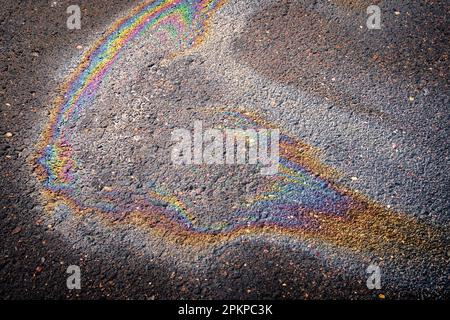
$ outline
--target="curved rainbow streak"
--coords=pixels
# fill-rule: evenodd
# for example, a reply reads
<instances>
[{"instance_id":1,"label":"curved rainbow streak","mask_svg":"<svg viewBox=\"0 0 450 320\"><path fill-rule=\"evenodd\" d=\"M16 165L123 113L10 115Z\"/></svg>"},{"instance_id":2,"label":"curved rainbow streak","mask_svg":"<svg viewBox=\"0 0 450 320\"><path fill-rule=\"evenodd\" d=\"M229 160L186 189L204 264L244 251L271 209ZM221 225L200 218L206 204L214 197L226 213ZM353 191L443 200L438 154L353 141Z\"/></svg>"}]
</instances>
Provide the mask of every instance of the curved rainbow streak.
<instances>
[{"instance_id":1,"label":"curved rainbow streak","mask_svg":"<svg viewBox=\"0 0 450 320\"><path fill-rule=\"evenodd\" d=\"M208 20L212 14L223 4L224 0L199 0L195 1L177 0L161 0L159 1L146 1L137 7L126 17L120 20L111 27L105 36L100 39L86 55L79 67L62 89L65 94L56 101L57 107L52 116L51 123L40 144L40 154L37 161L40 166L39 174L46 187L61 191L69 189L73 187L76 163L70 159L71 149L66 124L77 119L79 111L91 102L95 95L96 90L107 74L111 67L125 49L129 43L150 29L154 29L167 24L176 27L185 49L199 44L203 39Z\"/></svg>"},{"instance_id":2,"label":"curved rainbow streak","mask_svg":"<svg viewBox=\"0 0 450 320\"><path fill-rule=\"evenodd\" d=\"M269 198L256 199L256 203L264 207L273 209L275 213L270 219L253 219L252 212L244 210L228 222L219 222L213 225L196 225L187 205L181 200L160 187L151 186L146 198L141 197L138 206L146 209L126 209L120 213L120 221L138 224L145 228L150 226L153 233L162 232L167 239L169 230L171 237L193 245L207 245L231 240L243 235L251 234L274 233L301 239L313 238L355 250L362 250L370 248L371 252L388 248L390 253L399 252L402 246L414 246L423 243L423 239L412 238L408 235L429 233L428 227L413 219L392 212L358 194L329 182L329 187L348 199L343 212L329 212L304 208L300 220L296 217L290 218L291 208L272 205L285 191L282 187ZM280 147L281 157L288 161L291 168L289 176L305 176L304 172L295 172L293 168L299 167L313 174L318 167L322 167L320 175L323 180L332 173L316 160L316 150L296 139L283 135ZM116 208L97 206L87 206L79 203L74 199L67 197L61 201L77 212L95 212L102 217L109 217ZM264 126L274 127L248 113L233 112L228 114L229 118L242 125L258 127ZM305 187L304 180L287 179L288 183L298 183L300 188ZM159 206L158 201L168 204L167 209ZM284 176L273 178L284 181ZM117 212L111 215L116 218ZM293 206L296 211L300 208Z\"/></svg>"},{"instance_id":3,"label":"curved rainbow streak","mask_svg":"<svg viewBox=\"0 0 450 320\"><path fill-rule=\"evenodd\" d=\"M50 208L62 203L80 214L93 212L105 217L119 218L124 221L152 227L155 232L169 232L176 238L183 238L184 242L199 245L230 240L243 234L276 233L303 238L310 237L354 249L393 247L399 249L401 244L408 243L408 234L415 230L428 231L427 227L412 219L395 214L361 196L327 181L333 171L318 162L314 149L302 142L283 135L281 143L282 162L279 175L275 176L270 190L252 201L249 207L239 210L230 222L220 222L209 226L195 225L188 207L182 200L158 188L148 191L147 198L141 197L128 209L114 203L113 198L107 196L95 205L87 205L73 197L76 178L75 163L69 141L70 135L66 127L69 122L76 121L79 111L95 98L96 90L114 63L130 42L150 28L158 29L166 23L171 27L177 27L185 48L195 46L203 40L210 16L224 1L181 1L146 1L112 26L106 35L100 39L88 53L74 74L62 88L64 95L59 98L48 129L44 133L38 157L38 175L45 185L44 194L51 200ZM325 189L343 199L339 206L327 211L327 206L332 205L333 196L319 208L310 203L302 206L288 202L305 194L297 192L302 189ZM228 115L242 125L253 127L271 127L271 125L244 112L233 112ZM254 217L269 207L269 217ZM168 203L169 210L163 208L154 201ZM291 219L290 214L301 213L300 218ZM373 242L384 235L389 240ZM416 246L417 238L411 244ZM136 209L136 204L144 209ZM395 226L393 231L389 223Z\"/></svg>"},{"instance_id":4,"label":"curved rainbow streak","mask_svg":"<svg viewBox=\"0 0 450 320\"><path fill-rule=\"evenodd\" d=\"M278 234L302 240L312 239L356 251L367 251L390 254L400 254L404 248L417 250L420 245L422 254L428 249L436 250L428 240L419 235L434 234L439 238L442 231L430 227L412 218L390 211L360 195L328 181L329 187L348 199L342 212L329 212L311 209L302 211L301 219L288 217L291 212L289 206L280 207L272 204L286 191L281 187L269 198L256 199L255 203L274 210L276 214L270 219L253 219L252 211L240 211L239 215L227 222L219 222L213 225L196 225L187 205L180 199L160 187L152 185L146 197L142 196L132 207L138 206L142 209L128 208L120 208L119 213L116 206L86 206L75 199L62 193L50 195L57 199L55 206L59 201L80 214L94 212L101 217L106 217L105 222L112 223L119 221L123 223L130 223L151 229L152 234L161 234L168 240L173 239L175 242L198 246L209 246L233 240L243 235ZM319 175L322 180L331 179L333 172L318 162L316 150L298 140L282 134L280 148L281 157L286 161L289 168L288 179L282 175L273 179L291 183L297 183L300 188L305 188L304 179L292 180L289 177L304 176L304 171L313 173L320 167ZM229 118L243 126L264 127L275 127L249 113L233 112L228 114ZM168 204L167 208L161 206L156 202L162 202ZM294 168L301 168L302 172L296 172ZM298 211L298 207L293 208Z\"/></svg>"},{"instance_id":5,"label":"curved rainbow streak","mask_svg":"<svg viewBox=\"0 0 450 320\"><path fill-rule=\"evenodd\" d=\"M268 199L263 195L254 201L265 207L272 207L278 215L274 215L274 219L253 219L252 210L238 212L244 219L218 223L213 226L196 225L190 220L189 209L180 199L173 196L163 199L176 211L186 219L184 224L175 219L168 218L167 214L159 212L161 220L159 225L151 222L154 216L151 212L137 211L125 217L124 221L141 225L144 229L150 224L152 232L161 232L168 238L172 237L177 242L198 246L207 246L230 241L243 235L274 234L296 238L302 241L310 239L357 252L369 252L387 256L398 255L400 260L404 250L419 255L426 255L430 252L442 251L445 255L445 246L436 249L434 242L447 243L445 228L430 225L407 215L392 211L360 194L332 182L337 173L318 161L318 150L288 135L281 134L280 155L288 170L272 178L276 181L281 180L288 185L295 184L300 188L315 187L304 183L306 174L312 174L330 189L338 193L345 200L337 211L318 210L294 207L296 211L302 211L302 215L290 222L285 219L276 219L289 217L290 207L278 207L273 205L286 190L276 184L273 188L272 196ZM276 128L276 126L248 112L242 111L226 111L226 115L235 125L239 124L243 127L262 128ZM295 177L301 177L300 181Z\"/></svg>"},{"instance_id":6,"label":"curved rainbow streak","mask_svg":"<svg viewBox=\"0 0 450 320\"><path fill-rule=\"evenodd\" d=\"M327 180L333 176L333 171L321 165L316 159L318 155L317 151L309 146L281 132L279 145L280 153L280 160L278 174L267 178L270 180L270 189L265 193L256 197L253 202L263 202L258 205L261 207L267 207L279 205L286 210L303 211L313 210L338 216L344 217L351 208L361 204L347 193L337 187ZM234 125L244 129L276 128L273 124L268 123L250 112L228 111L224 111L225 119Z\"/></svg>"},{"instance_id":7,"label":"curved rainbow streak","mask_svg":"<svg viewBox=\"0 0 450 320\"><path fill-rule=\"evenodd\" d=\"M134 224L143 228L150 228L152 234L157 235L161 234L169 241L203 247L231 241L244 235L277 234L301 240L311 239L354 251L391 255L397 254L401 255L404 250L412 250L418 254L427 254L427 251L437 252L430 239L435 238L439 239L446 234L442 230L432 227L412 218L389 210L359 194L353 192L330 182L337 191L351 199L345 215L335 214L313 210L308 210L302 215L303 223L286 223L286 220L255 220L250 218L232 221L225 223L221 222L207 226L194 224L189 209L181 200L160 187L152 186L146 197L141 197L133 206L137 205L141 209L131 208L126 209L121 208L120 215L110 214L118 208L99 205L93 206L87 206L75 199L62 193L50 193L55 202L50 206L54 207L62 203L81 215L91 212L100 217L105 217L105 223L113 225L117 222ZM285 136L289 151L296 149L299 155L293 157L291 153L282 154L290 161L307 166L312 157L308 152L316 151L306 147L301 141ZM168 204L167 208L160 206L158 201ZM311 167L324 165L318 163L308 165ZM281 210L280 213L286 215L286 211ZM113 191L110 200L114 199Z\"/></svg>"}]
</instances>

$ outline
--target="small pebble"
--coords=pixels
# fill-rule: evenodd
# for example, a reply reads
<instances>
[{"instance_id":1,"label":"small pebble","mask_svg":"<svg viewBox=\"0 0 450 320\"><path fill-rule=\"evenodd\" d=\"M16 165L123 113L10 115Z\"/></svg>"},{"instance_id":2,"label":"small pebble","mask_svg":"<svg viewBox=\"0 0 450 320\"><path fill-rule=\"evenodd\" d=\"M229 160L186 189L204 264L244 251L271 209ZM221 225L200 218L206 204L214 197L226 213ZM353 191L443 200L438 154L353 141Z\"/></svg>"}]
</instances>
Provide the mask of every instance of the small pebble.
<instances>
[{"instance_id":1,"label":"small pebble","mask_svg":"<svg viewBox=\"0 0 450 320\"><path fill-rule=\"evenodd\" d=\"M17 226L12 232L13 235L20 233L22 230L23 229L19 226Z\"/></svg>"}]
</instances>

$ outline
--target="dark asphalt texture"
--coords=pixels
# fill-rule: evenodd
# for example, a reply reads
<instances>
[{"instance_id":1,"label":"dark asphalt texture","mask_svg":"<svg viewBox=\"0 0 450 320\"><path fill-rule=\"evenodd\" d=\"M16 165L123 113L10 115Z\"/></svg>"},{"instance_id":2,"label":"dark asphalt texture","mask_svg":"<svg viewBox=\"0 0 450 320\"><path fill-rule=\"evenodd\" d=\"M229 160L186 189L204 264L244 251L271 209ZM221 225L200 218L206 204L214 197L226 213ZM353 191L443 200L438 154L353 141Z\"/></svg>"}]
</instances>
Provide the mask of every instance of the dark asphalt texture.
<instances>
[{"instance_id":1,"label":"dark asphalt texture","mask_svg":"<svg viewBox=\"0 0 450 320\"><path fill-rule=\"evenodd\" d=\"M335 182L357 191L380 204L423 222L439 232L438 241L430 243L437 251L422 255L406 250L401 258L387 263L382 290L369 290L366 286L366 266L379 254L353 255L336 246L319 246L312 238L300 243L278 235L241 236L220 245L204 249L186 246L179 240L169 241L170 235L147 233L147 229L130 224L110 226L92 216L79 217L62 209L49 212L30 159L45 128L59 87L80 61L82 54L115 21L135 6L137 2L117 0L81 1L82 30L66 29L66 9L73 1L2 1L0 12L0 226L2 236L0 258L0 297L4 299L312 299L380 299L448 299L450 291L449 105L449 7L447 1L372 1L383 9L383 29L368 31L365 25L367 1L231 1L217 12L210 36L198 50L173 62L164 62L162 48L155 49L150 42L130 47L130 55L117 62L110 83L101 89L93 112L85 112L76 128L75 153L82 161L80 200L101 192L109 185L120 184L136 190L147 177L189 194L198 222L211 223L224 216L256 189L260 178L244 168L171 172L168 157L170 129L189 125L204 116L199 110L206 105L247 107L257 112L264 112L290 133L322 151L320 161L342 173ZM67 290L66 285L66 267L75 264L82 269L82 290ZM205 123L219 124L222 118L206 119ZM143 97L152 97L148 105Z\"/></svg>"}]
</instances>

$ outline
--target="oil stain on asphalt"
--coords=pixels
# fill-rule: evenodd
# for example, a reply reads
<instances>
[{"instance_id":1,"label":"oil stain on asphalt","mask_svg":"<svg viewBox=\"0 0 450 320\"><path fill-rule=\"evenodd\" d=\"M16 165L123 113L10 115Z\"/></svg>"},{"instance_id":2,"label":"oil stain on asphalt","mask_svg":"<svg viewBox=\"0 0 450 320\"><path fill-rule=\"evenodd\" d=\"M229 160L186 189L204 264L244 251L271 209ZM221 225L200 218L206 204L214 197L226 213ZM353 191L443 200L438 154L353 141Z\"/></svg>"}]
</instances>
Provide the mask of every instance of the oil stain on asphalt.
<instances>
[{"instance_id":1,"label":"oil stain on asphalt","mask_svg":"<svg viewBox=\"0 0 450 320\"><path fill-rule=\"evenodd\" d=\"M65 2L43 8L28 3L8 4L2 18L4 50L2 86L2 170L1 191L2 233L7 236L2 247L1 272L3 298L31 297L82 298L366 298L441 298L448 296L449 254L447 169L448 165L448 70L445 17L439 1L433 5L380 3L385 13L381 31L365 30L366 4L362 1L213 1L167 1L84 5L84 24L79 33L65 30ZM213 165L175 166L170 162L171 134L175 128L190 128L199 119L209 128L280 129L280 168L274 176L260 176L258 165ZM76 293L65 288L66 266L80 265L83 276L82 290ZM368 290L366 268L374 263L382 267L382 290ZM54 20L42 21L43 12L60 12Z\"/></svg>"}]
</instances>

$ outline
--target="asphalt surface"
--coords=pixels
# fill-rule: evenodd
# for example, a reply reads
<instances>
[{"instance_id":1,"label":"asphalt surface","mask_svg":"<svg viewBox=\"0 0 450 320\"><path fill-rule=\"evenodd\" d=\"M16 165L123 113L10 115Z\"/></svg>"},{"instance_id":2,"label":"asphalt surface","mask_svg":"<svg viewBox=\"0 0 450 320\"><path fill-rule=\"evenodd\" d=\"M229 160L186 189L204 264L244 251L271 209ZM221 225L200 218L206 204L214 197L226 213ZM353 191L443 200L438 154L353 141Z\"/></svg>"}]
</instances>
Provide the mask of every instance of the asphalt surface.
<instances>
[{"instance_id":1,"label":"asphalt surface","mask_svg":"<svg viewBox=\"0 0 450 320\"><path fill-rule=\"evenodd\" d=\"M368 31L366 24L368 1L226 1L209 12L194 35L199 44L187 47L176 28L151 28L129 42L104 75L91 81L89 90L66 122L57 119L65 100L73 94L64 84L80 75L98 51L88 51L99 46L120 19L134 17L140 1L81 1L82 29L69 31L66 26L68 1L1 1L0 169L0 209L1 215L0 294L3 299L45 298L122 299L446 299L450 294L449 159L448 4L444 1L374 1L382 9L382 29ZM191 129L195 120L202 120L205 127L279 127L285 140L281 154L294 182L279 174L274 180L260 175L258 166L195 165L178 167L171 164L171 132L176 128ZM66 289L66 267L78 264L82 273L82 290ZM367 267L374 263L381 267L381 289L369 290L366 285Z\"/></svg>"}]
</instances>

